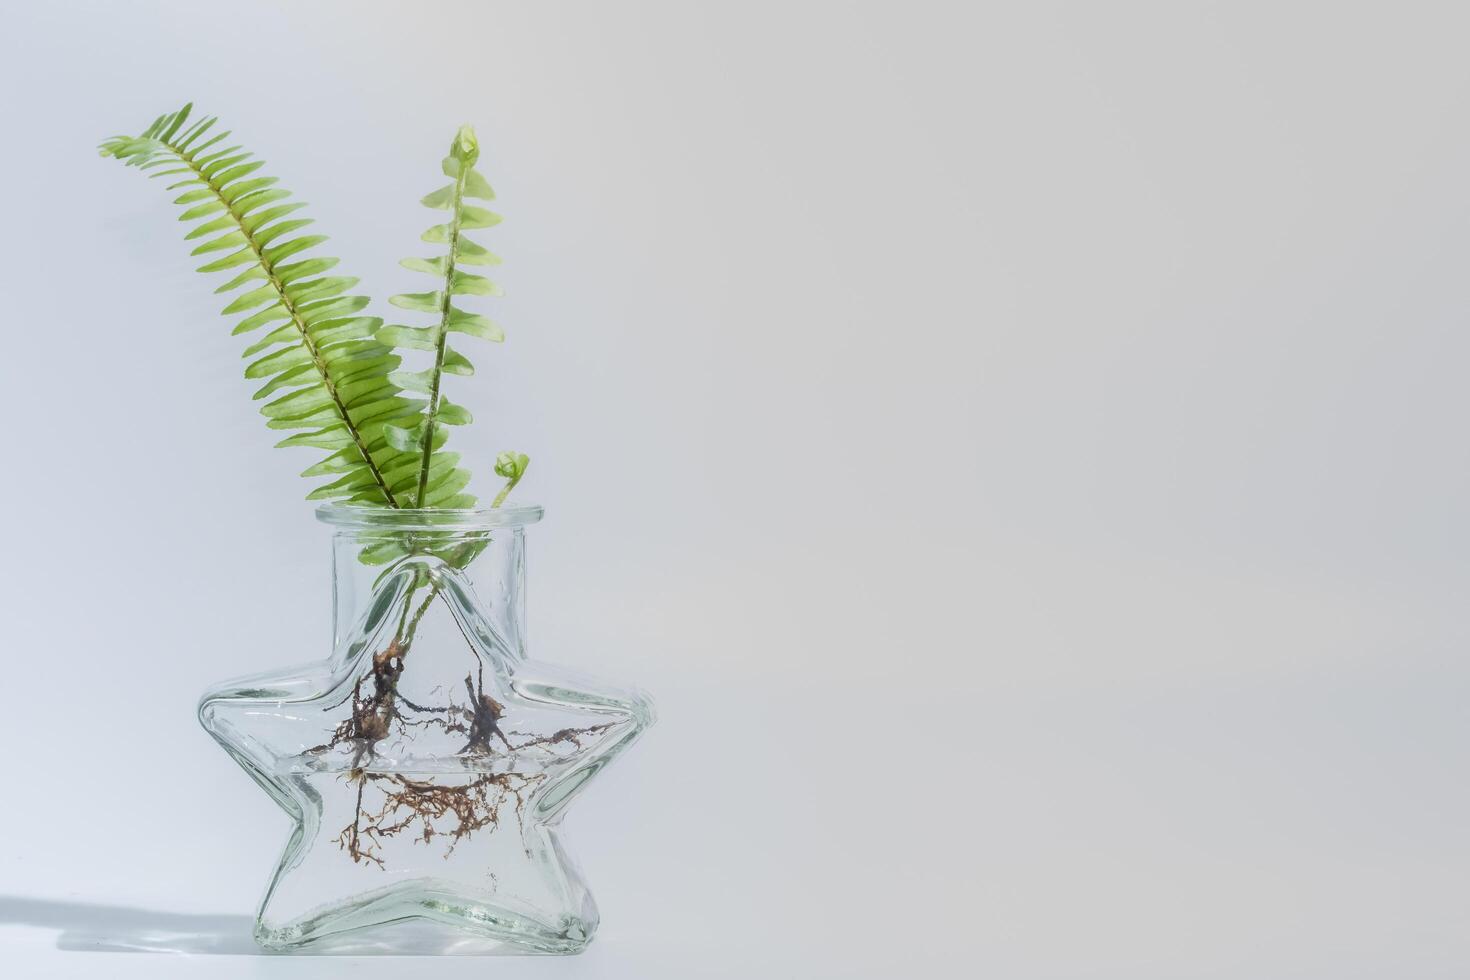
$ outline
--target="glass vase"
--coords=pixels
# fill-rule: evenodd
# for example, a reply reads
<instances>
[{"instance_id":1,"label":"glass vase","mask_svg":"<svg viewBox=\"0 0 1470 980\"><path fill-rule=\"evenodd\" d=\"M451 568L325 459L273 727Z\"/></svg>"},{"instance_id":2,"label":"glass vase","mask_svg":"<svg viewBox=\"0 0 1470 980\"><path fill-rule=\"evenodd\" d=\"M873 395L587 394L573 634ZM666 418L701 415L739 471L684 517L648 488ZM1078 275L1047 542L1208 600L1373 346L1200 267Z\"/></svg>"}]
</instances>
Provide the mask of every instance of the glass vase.
<instances>
[{"instance_id":1,"label":"glass vase","mask_svg":"<svg viewBox=\"0 0 1470 980\"><path fill-rule=\"evenodd\" d=\"M317 515L333 528L333 644L330 659L222 684L205 693L198 710L201 724L288 814L295 825L256 914L255 938L271 950L353 939L392 949L390 923L412 920L493 945L554 953L578 953L591 940L599 922L595 903L562 842L560 821L573 798L601 768L635 741L654 719L650 700L634 690L612 688L527 657L524 615L524 528L541 518L540 507L522 506L473 511L389 510L328 505Z\"/></svg>"}]
</instances>

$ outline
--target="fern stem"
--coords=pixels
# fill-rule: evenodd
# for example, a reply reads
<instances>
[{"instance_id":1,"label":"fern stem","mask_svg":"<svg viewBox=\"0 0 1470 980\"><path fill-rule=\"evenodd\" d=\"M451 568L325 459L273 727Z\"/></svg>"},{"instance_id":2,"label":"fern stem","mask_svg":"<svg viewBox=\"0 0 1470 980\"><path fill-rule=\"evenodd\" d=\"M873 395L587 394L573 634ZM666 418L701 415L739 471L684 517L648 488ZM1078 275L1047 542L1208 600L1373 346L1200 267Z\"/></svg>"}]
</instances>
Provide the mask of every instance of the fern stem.
<instances>
[{"instance_id":1,"label":"fern stem","mask_svg":"<svg viewBox=\"0 0 1470 980\"><path fill-rule=\"evenodd\" d=\"M287 293L284 283L276 276L273 265L264 257L263 250L255 236L245 225L221 190L196 164L192 155L185 152L172 142L164 141L164 145L208 187L233 220L281 303L300 334L303 346L310 356L338 415L390 507L400 507L368 449L367 445L357 427L349 417L347 409L330 376L326 362L310 336L306 322Z\"/></svg>"},{"instance_id":2,"label":"fern stem","mask_svg":"<svg viewBox=\"0 0 1470 980\"><path fill-rule=\"evenodd\" d=\"M411 589L405 600L404 610L399 622L396 635L406 644L410 644L419 623L435 599L439 596L442 586L442 580L436 580L432 585L427 597L410 619L408 614L417 590ZM499 509L525 473L524 468L519 468L517 472L509 478L492 502L491 509Z\"/></svg>"},{"instance_id":3,"label":"fern stem","mask_svg":"<svg viewBox=\"0 0 1470 980\"><path fill-rule=\"evenodd\" d=\"M436 338L435 357L423 435L424 441L416 500L417 505L423 507L432 459L434 430L441 401L441 385L450 314L457 244L460 231L464 187L469 165L463 162L456 173L451 209L451 219L443 287L440 304L441 317Z\"/></svg>"},{"instance_id":4,"label":"fern stem","mask_svg":"<svg viewBox=\"0 0 1470 980\"><path fill-rule=\"evenodd\" d=\"M523 469L510 478L494 499L491 505L491 509L499 508L504 502L508 496L518 483L524 472Z\"/></svg>"},{"instance_id":5,"label":"fern stem","mask_svg":"<svg viewBox=\"0 0 1470 980\"><path fill-rule=\"evenodd\" d=\"M441 584L437 583L432 586L429 594L409 621L404 640L411 642L419 623L427 611L429 607L438 596L441 588ZM409 605L405 604L405 614Z\"/></svg>"}]
</instances>

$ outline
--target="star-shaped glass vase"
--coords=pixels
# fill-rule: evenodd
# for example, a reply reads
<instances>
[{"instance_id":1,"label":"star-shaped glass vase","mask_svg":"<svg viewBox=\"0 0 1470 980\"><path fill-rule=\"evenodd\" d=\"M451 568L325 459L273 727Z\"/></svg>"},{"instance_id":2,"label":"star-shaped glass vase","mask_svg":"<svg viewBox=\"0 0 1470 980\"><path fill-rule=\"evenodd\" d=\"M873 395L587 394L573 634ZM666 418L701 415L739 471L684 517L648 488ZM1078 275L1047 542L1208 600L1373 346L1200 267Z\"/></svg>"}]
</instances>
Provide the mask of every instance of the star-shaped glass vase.
<instances>
[{"instance_id":1,"label":"star-shaped glass vase","mask_svg":"<svg viewBox=\"0 0 1470 980\"><path fill-rule=\"evenodd\" d=\"M393 949L387 924L413 920L480 941L544 952L577 953L590 941L599 923L595 904L561 841L560 818L582 787L653 722L652 703L637 691L613 688L526 658L524 622L524 527L541 517L540 507L439 512L326 506L317 513L334 528L334 647L329 660L222 684L206 693L198 709L202 725L295 821L293 830L257 914L255 938L267 948L286 949L328 940L367 940Z\"/></svg>"}]
</instances>

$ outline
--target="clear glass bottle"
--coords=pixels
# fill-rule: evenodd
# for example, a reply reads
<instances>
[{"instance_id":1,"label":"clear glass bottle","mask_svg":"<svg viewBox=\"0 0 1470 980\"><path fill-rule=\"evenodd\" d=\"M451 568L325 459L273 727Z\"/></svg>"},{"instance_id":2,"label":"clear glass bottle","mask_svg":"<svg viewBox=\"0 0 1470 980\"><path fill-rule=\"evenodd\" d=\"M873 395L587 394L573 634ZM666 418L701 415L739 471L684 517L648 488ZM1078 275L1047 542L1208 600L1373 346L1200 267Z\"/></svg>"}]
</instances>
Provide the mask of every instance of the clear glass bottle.
<instances>
[{"instance_id":1,"label":"clear glass bottle","mask_svg":"<svg viewBox=\"0 0 1470 980\"><path fill-rule=\"evenodd\" d=\"M526 657L524 617L524 528L542 517L535 505L460 512L371 509L328 505L317 512L334 530L334 646L329 660L221 684L205 694L199 706L200 723L296 822L258 912L255 936L267 948L284 949L329 939L368 939L379 948L394 948L381 926L408 918L453 927L456 933L544 952L577 953L590 941L599 923L595 904L560 839L560 821L570 800L609 761L635 741L654 719L651 701L636 691L609 687Z\"/></svg>"}]
</instances>

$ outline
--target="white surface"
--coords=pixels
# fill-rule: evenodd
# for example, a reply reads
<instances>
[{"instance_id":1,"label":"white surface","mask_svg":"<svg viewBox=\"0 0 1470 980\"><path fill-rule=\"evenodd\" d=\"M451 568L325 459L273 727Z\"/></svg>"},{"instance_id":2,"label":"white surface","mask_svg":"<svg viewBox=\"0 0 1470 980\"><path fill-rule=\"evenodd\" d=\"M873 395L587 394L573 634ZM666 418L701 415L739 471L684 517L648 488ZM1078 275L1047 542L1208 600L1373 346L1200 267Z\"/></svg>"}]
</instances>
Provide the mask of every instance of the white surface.
<instances>
[{"instance_id":1,"label":"white surface","mask_svg":"<svg viewBox=\"0 0 1470 980\"><path fill-rule=\"evenodd\" d=\"M207 4L24 3L7 10L0 54L4 133L7 449L4 581L6 787L0 815L0 962L7 976L736 977L1438 978L1469 973L1466 753L1467 418L1470 108L1465 12L1453 5L1165 4ZM457 395L480 419L459 445L482 460L513 446L535 459L522 495L549 508L531 537L531 638L537 655L646 686L660 699L661 724L572 811L568 829L603 909L603 932L584 958L417 963L250 956L243 930L285 833L285 818L196 728L193 699L213 679L326 654L328 540L301 498L310 454L271 451L210 283L191 272L160 186L91 153L101 136L138 128L188 97L224 118L303 199L375 298L404 290L437 161L458 123L476 123L507 221L490 235L505 265L507 343ZM97 951L127 945L195 950L185 956Z\"/></svg>"}]
</instances>

